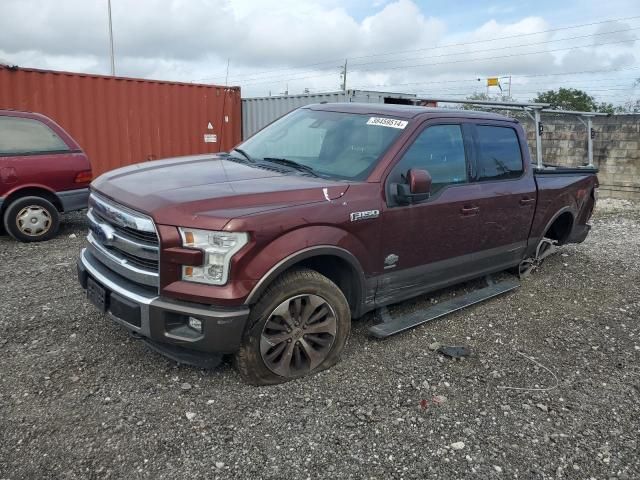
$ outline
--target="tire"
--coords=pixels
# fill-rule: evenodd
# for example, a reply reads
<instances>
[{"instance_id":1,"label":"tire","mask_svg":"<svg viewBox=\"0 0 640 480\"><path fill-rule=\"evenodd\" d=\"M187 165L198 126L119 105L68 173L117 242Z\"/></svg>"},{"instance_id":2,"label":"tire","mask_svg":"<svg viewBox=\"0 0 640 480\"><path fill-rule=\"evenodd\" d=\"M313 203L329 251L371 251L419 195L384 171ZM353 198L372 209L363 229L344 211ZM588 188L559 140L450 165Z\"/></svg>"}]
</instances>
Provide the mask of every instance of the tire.
<instances>
[{"instance_id":1,"label":"tire","mask_svg":"<svg viewBox=\"0 0 640 480\"><path fill-rule=\"evenodd\" d=\"M16 199L6 209L4 215L3 224L7 232L15 239L22 242L35 242L48 240L55 236L59 228L60 217L57 208L49 201L41 197L33 196L29 196Z\"/></svg>"},{"instance_id":2,"label":"tire","mask_svg":"<svg viewBox=\"0 0 640 480\"><path fill-rule=\"evenodd\" d=\"M282 383L327 369L338 362L351 330L351 317L349 305L341 290L329 279L315 271L307 269L299 269L284 274L271 284L251 311L240 349L235 355L236 369L246 382L255 385L269 385Z\"/></svg>"}]
</instances>

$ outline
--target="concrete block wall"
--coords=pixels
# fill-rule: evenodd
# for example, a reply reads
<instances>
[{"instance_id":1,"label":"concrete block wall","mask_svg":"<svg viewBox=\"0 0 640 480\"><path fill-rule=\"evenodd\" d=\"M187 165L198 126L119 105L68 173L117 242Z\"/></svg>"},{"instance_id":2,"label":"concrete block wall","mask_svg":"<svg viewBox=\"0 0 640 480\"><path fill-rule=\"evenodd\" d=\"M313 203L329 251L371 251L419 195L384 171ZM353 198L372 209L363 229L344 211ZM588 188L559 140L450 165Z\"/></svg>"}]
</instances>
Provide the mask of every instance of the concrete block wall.
<instances>
[{"instance_id":1,"label":"concrete block wall","mask_svg":"<svg viewBox=\"0 0 640 480\"><path fill-rule=\"evenodd\" d=\"M593 142L594 158L594 165L599 168L600 192L602 197L640 200L640 115L615 115L608 117L593 117L593 127L596 131L596 136ZM553 165L576 166L587 164L587 129L575 116L548 114L543 114L541 119L544 129L542 140L544 163ZM531 151L531 157L535 162L535 132L533 122L527 116L516 114L526 130Z\"/></svg>"}]
</instances>

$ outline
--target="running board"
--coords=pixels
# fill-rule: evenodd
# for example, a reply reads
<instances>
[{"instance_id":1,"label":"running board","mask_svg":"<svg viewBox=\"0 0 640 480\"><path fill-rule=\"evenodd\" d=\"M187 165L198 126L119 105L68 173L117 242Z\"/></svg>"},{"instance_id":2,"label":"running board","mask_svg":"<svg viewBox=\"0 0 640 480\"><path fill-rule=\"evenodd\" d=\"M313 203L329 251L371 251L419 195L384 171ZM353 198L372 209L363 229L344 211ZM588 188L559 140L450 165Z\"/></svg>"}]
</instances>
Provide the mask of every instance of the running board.
<instances>
[{"instance_id":1,"label":"running board","mask_svg":"<svg viewBox=\"0 0 640 480\"><path fill-rule=\"evenodd\" d=\"M491 278L487 278L487 282L488 286L431 306L394 318L389 313L387 307L382 307L379 311L383 322L369 327L369 333L376 338L382 339L407 330L470 306L518 288L521 283L516 279L510 279L495 284Z\"/></svg>"}]
</instances>

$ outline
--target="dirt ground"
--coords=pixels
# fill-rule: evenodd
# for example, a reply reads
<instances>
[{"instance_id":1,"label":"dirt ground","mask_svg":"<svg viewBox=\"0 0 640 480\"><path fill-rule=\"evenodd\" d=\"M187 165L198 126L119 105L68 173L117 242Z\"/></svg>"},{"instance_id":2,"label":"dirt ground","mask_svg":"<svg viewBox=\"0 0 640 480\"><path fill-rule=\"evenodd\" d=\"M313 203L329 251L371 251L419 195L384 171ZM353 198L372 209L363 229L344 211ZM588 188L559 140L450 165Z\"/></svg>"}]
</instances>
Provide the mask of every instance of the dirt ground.
<instances>
[{"instance_id":1,"label":"dirt ground","mask_svg":"<svg viewBox=\"0 0 640 480\"><path fill-rule=\"evenodd\" d=\"M152 352L90 306L76 280L75 259L84 242L86 225L82 214L67 215L60 236L47 243L26 245L0 236L0 478L304 478L577 478L640 478L640 205L609 201L599 206L592 233L584 244L565 247L514 292L383 341L371 339L366 330L375 320L371 315L356 321L341 364L319 375L275 387L258 388L244 385L228 362L212 372L178 365ZM450 360L435 352L435 343L468 346L473 354L462 361ZM411 309L463 292L470 284L396 306L391 311Z\"/></svg>"}]
</instances>

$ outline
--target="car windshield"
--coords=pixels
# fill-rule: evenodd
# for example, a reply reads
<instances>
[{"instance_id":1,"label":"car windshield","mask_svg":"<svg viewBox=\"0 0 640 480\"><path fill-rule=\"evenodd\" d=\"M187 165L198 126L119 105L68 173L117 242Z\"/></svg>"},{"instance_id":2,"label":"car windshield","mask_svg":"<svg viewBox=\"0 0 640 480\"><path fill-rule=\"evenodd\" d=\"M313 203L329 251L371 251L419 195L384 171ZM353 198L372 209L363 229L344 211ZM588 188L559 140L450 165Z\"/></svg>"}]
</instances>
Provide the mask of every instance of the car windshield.
<instances>
[{"instance_id":1,"label":"car windshield","mask_svg":"<svg viewBox=\"0 0 640 480\"><path fill-rule=\"evenodd\" d=\"M238 147L257 163L263 160L294 168L293 162L303 167L296 169L303 173L311 173L325 177L355 180L364 180L381 157L406 126L408 122L387 117L305 109L299 109L278 120L259 132Z\"/></svg>"}]
</instances>

